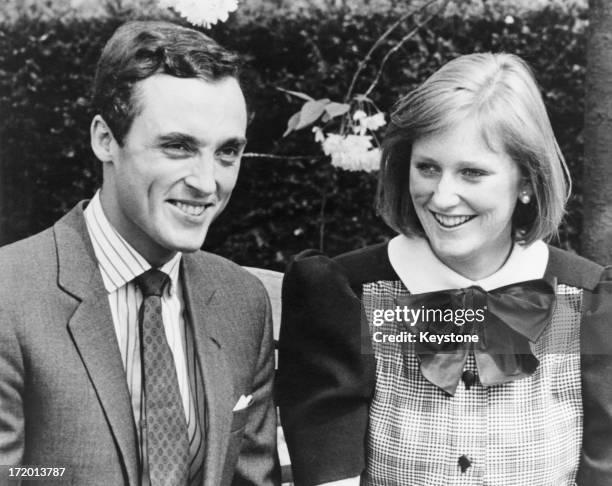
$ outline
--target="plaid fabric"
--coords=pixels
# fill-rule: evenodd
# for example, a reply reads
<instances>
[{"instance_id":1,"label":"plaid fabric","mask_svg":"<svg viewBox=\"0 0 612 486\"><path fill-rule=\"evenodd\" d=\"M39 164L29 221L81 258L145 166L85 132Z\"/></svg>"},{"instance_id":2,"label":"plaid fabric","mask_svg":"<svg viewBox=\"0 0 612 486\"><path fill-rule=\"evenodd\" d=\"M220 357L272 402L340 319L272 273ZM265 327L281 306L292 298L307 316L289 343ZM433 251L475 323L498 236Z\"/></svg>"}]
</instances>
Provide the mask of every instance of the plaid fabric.
<instances>
[{"instance_id":1,"label":"plaid fabric","mask_svg":"<svg viewBox=\"0 0 612 486\"><path fill-rule=\"evenodd\" d=\"M536 344L534 352L541 363L532 376L499 386L483 387L478 380L467 390L462 381L454 396L449 396L422 377L412 343L373 343L377 369L377 382L370 413L367 449L367 467L361 482L367 485L439 486L563 486L575 484L582 439L582 412L579 340L579 332L582 290L560 284L557 288L558 303L552 321ZM394 334L402 330L398 324L391 322L379 327L372 327L374 309L394 309L396 298L409 293L400 281L379 281L363 285L363 305L371 330ZM470 354L464 369L477 372L474 359Z\"/></svg>"}]
</instances>

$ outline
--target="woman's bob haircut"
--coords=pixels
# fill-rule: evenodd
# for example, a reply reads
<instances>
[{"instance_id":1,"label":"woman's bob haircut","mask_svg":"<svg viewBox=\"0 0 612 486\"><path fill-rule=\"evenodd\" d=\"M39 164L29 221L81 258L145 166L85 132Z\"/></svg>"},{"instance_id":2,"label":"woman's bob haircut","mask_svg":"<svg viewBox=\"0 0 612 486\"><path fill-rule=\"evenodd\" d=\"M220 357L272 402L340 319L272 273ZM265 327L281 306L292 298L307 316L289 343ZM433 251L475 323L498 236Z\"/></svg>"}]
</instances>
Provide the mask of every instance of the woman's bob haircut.
<instances>
[{"instance_id":1,"label":"woman's bob haircut","mask_svg":"<svg viewBox=\"0 0 612 486\"><path fill-rule=\"evenodd\" d=\"M571 186L568 169L553 133L541 95L529 66L519 57L509 54L480 53L462 56L451 61L438 70L420 86L401 99L395 106L382 145L383 150L378 185L377 204L379 212L390 227L405 235L425 235L415 212L409 192L409 173L412 145L418 138L445 131L468 119L475 120L481 128L484 141L492 151L503 151L517 163L525 180L531 185L533 195L528 205L518 202L513 215L513 236L518 241L527 245L539 239L548 239L557 234Z\"/></svg>"}]
</instances>

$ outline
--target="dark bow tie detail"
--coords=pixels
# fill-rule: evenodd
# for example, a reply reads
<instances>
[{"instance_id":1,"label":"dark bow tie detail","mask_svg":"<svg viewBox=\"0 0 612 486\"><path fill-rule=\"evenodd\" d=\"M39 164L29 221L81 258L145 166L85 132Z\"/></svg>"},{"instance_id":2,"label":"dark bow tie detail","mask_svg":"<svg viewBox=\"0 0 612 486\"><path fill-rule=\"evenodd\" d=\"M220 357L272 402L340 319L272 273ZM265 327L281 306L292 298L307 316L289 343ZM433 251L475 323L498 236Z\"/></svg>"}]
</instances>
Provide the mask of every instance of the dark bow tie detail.
<instances>
[{"instance_id":1,"label":"dark bow tie detail","mask_svg":"<svg viewBox=\"0 0 612 486\"><path fill-rule=\"evenodd\" d=\"M449 290L405 296L397 299L398 307L422 311L417 321L399 323L415 336L415 347L420 363L421 372L426 379L449 394L454 395L470 351L473 350L480 381L485 386L496 385L516 380L532 374L537 368L539 361L533 354L531 344L537 340L549 322L555 307L555 286L541 279L522 282L498 288L488 292L477 286L464 289ZM478 335L478 342L465 342L467 335Z\"/></svg>"}]
</instances>

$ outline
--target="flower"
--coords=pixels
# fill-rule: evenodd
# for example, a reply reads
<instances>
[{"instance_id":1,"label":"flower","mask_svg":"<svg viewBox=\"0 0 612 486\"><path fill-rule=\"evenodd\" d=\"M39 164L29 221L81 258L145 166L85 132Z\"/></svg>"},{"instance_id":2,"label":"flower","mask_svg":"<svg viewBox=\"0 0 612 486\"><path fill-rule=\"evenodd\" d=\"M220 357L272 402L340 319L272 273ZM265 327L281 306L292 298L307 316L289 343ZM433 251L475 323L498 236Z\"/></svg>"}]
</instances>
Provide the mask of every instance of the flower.
<instances>
[{"instance_id":1,"label":"flower","mask_svg":"<svg viewBox=\"0 0 612 486\"><path fill-rule=\"evenodd\" d=\"M382 112L378 112L374 115L361 120L361 124L365 126L369 131L374 131L386 124L385 117Z\"/></svg>"},{"instance_id":2,"label":"flower","mask_svg":"<svg viewBox=\"0 0 612 486\"><path fill-rule=\"evenodd\" d=\"M229 13L237 9L238 0L158 0L161 7L172 8L194 25L200 25L207 28L219 21L223 22L228 19Z\"/></svg>"},{"instance_id":3,"label":"flower","mask_svg":"<svg viewBox=\"0 0 612 486\"><path fill-rule=\"evenodd\" d=\"M386 124L385 117L383 113L379 112L371 116L367 116L365 112L361 110L358 110L354 113L353 118L357 123L353 128L353 133L360 135L365 135L369 131L375 131Z\"/></svg>"},{"instance_id":4,"label":"flower","mask_svg":"<svg viewBox=\"0 0 612 486\"><path fill-rule=\"evenodd\" d=\"M358 121L359 121L367 117L367 114L362 110L357 110L353 115L353 120Z\"/></svg>"},{"instance_id":5,"label":"flower","mask_svg":"<svg viewBox=\"0 0 612 486\"><path fill-rule=\"evenodd\" d=\"M312 127L312 131L314 135L315 142L322 143L325 141L325 135L323 131L320 127L316 126Z\"/></svg>"},{"instance_id":6,"label":"flower","mask_svg":"<svg viewBox=\"0 0 612 486\"><path fill-rule=\"evenodd\" d=\"M322 143L322 147L325 154L331 156L331 162L333 166L350 171L358 171L360 170L368 172L378 170L380 163L380 149L372 147L371 137L363 135L341 135L332 133L328 135Z\"/></svg>"}]
</instances>

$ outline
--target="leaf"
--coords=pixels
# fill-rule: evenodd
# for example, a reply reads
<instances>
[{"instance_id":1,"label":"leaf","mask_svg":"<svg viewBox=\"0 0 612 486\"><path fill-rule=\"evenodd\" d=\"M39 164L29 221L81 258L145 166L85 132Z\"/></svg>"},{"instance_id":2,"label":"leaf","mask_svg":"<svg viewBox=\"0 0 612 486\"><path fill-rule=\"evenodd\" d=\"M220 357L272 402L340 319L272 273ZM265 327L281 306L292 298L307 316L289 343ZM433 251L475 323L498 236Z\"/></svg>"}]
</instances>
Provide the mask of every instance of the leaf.
<instances>
[{"instance_id":1,"label":"leaf","mask_svg":"<svg viewBox=\"0 0 612 486\"><path fill-rule=\"evenodd\" d=\"M302 99L308 101L312 101L315 99L304 93L299 92L285 89L283 88L277 87L276 89L280 91Z\"/></svg>"},{"instance_id":2,"label":"leaf","mask_svg":"<svg viewBox=\"0 0 612 486\"><path fill-rule=\"evenodd\" d=\"M305 103L302 107L300 113L299 122L294 130L298 130L306 127L314 123L325 111L326 105L320 101L311 100Z\"/></svg>"},{"instance_id":3,"label":"leaf","mask_svg":"<svg viewBox=\"0 0 612 486\"><path fill-rule=\"evenodd\" d=\"M348 112L350 108L350 104L332 102L327 104L325 108L326 113L332 118L337 117L343 115Z\"/></svg>"},{"instance_id":4,"label":"leaf","mask_svg":"<svg viewBox=\"0 0 612 486\"><path fill-rule=\"evenodd\" d=\"M293 131L297 129L296 127L300 121L300 112L297 112L289 118L287 125L287 128L283 135L283 137L285 137Z\"/></svg>"}]
</instances>

